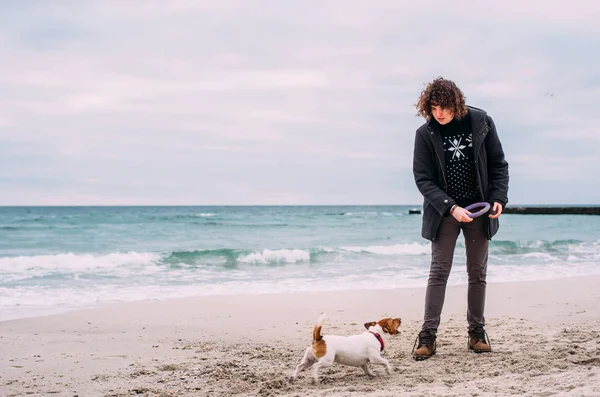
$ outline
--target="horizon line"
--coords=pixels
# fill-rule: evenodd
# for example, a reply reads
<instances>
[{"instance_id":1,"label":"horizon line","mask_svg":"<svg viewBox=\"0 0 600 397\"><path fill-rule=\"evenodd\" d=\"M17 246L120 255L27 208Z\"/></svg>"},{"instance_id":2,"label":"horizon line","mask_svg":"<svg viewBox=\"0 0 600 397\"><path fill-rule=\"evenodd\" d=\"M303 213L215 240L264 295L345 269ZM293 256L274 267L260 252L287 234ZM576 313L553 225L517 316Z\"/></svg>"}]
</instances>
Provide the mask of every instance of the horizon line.
<instances>
[{"instance_id":1,"label":"horizon line","mask_svg":"<svg viewBox=\"0 0 600 397\"><path fill-rule=\"evenodd\" d=\"M0 204L0 208L16 208L39 207L103 207L318 207L341 206L355 206L353 207L366 206L422 206L422 202L418 204L20 204L16 205L6 204ZM508 204L505 208L512 207L592 207L596 206L600 208L600 204L563 204Z\"/></svg>"}]
</instances>

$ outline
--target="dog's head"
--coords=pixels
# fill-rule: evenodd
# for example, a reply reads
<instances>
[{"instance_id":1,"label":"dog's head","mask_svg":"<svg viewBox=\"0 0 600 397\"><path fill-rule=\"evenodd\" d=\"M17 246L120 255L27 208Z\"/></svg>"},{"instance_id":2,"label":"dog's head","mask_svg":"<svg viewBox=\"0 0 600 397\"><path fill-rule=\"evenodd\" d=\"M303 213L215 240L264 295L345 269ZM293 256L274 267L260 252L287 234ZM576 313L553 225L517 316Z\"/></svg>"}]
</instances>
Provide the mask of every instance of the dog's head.
<instances>
[{"instance_id":1,"label":"dog's head","mask_svg":"<svg viewBox=\"0 0 600 397\"><path fill-rule=\"evenodd\" d=\"M382 331L391 335L395 335L398 334L398 329L401 324L401 318L385 318L375 322L368 322L364 324L364 325L367 330L371 327L378 325L381 327Z\"/></svg>"}]
</instances>

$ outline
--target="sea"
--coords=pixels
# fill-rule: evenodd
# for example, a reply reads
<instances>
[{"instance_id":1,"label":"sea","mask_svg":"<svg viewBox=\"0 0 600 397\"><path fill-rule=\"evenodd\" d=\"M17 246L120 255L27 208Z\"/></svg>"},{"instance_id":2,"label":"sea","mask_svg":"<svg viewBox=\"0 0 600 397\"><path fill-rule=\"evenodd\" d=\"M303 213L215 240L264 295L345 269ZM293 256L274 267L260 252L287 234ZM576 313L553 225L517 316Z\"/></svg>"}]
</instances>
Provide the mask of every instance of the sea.
<instances>
[{"instance_id":1,"label":"sea","mask_svg":"<svg viewBox=\"0 0 600 397\"><path fill-rule=\"evenodd\" d=\"M320 291L425 287L430 263L430 242L420 237L421 215L409 213L411 209L421 209L420 205L391 205L387 206L257 206L23 207L0 207L0 320L41 316L121 302L205 295L244 294L268 294L297 291ZM488 283L517 282L600 275L600 217L585 215L537 215L503 214L500 218L500 230L490 243ZM463 235L459 236L449 285L467 284Z\"/></svg>"}]
</instances>

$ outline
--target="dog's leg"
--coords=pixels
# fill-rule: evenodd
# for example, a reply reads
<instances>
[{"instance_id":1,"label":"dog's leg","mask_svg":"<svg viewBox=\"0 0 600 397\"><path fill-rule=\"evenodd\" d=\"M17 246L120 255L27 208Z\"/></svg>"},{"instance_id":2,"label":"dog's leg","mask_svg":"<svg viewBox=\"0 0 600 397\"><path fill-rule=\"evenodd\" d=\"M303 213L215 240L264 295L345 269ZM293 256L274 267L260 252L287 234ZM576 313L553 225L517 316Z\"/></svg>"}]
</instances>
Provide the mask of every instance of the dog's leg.
<instances>
[{"instance_id":1,"label":"dog's leg","mask_svg":"<svg viewBox=\"0 0 600 397\"><path fill-rule=\"evenodd\" d=\"M301 361L296 367L295 371L292 377L294 379L296 379L300 372L305 369L310 368L315 362L314 358L312 354L312 350L311 348L307 348L303 357Z\"/></svg>"},{"instance_id":2,"label":"dog's leg","mask_svg":"<svg viewBox=\"0 0 600 397\"><path fill-rule=\"evenodd\" d=\"M376 376L375 375L369 368L367 363L360 367L362 368L366 375L372 378Z\"/></svg>"},{"instance_id":3,"label":"dog's leg","mask_svg":"<svg viewBox=\"0 0 600 397\"><path fill-rule=\"evenodd\" d=\"M369 359L371 363L379 365L382 365L386 367L386 371L388 375L391 375L392 371L392 367L387 359L384 358L379 355L375 356L373 356Z\"/></svg>"},{"instance_id":4,"label":"dog's leg","mask_svg":"<svg viewBox=\"0 0 600 397\"><path fill-rule=\"evenodd\" d=\"M325 368L331 366L334 362L334 357L328 357L328 355L327 355L325 356L324 356L318 361L313 365L313 381L312 379L313 384L318 384L319 382L318 372L320 368Z\"/></svg>"}]
</instances>

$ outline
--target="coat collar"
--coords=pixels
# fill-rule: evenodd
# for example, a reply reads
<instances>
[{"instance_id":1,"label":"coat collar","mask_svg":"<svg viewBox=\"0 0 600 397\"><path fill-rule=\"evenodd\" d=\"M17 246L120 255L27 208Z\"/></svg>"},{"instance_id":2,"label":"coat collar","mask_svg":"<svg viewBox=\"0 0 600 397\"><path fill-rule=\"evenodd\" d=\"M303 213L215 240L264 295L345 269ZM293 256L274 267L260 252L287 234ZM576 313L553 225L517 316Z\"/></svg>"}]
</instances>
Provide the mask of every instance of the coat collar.
<instances>
[{"instance_id":1,"label":"coat collar","mask_svg":"<svg viewBox=\"0 0 600 397\"><path fill-rule=\"evenodd\" d=\"M476 107L471 106L467 106L468 112L470 118L474 147L475 151L484 139L487 132L486 127L488 127L487 118L487 112ZM426 131L431 138L437 151L441 156L443 153L443 142L440 134L438 128L436 128L434 118L428 120L426 124Z\"/></svg>"},{"instance_id":2,"label":"coat collar","mask_svg":"<svg viewBox=\"0 0 600 397\"><path fill-rule=\"evenodd\" d=\"M471 121L471 125L473 129L474 134L479 132L486 123L487 112L483 110L476 107L471 106L467 106L468 111ZM426 126L427 126L427 130L432 131L438 132L435 126L436 124L433 118L432 118L427 121Z\"/></svg>"}]
</instances>

